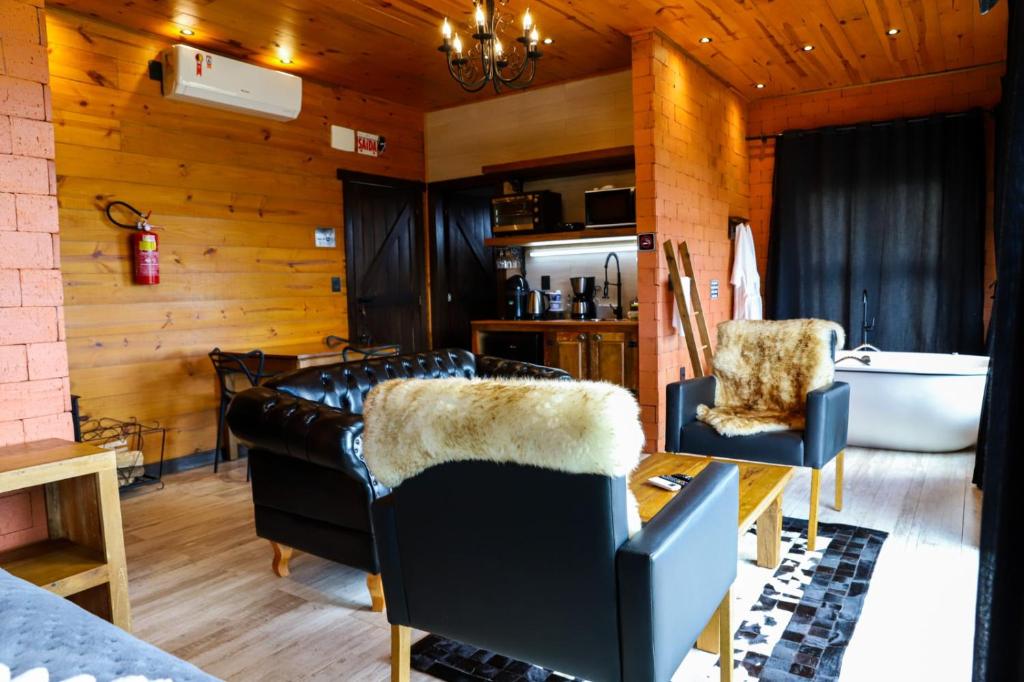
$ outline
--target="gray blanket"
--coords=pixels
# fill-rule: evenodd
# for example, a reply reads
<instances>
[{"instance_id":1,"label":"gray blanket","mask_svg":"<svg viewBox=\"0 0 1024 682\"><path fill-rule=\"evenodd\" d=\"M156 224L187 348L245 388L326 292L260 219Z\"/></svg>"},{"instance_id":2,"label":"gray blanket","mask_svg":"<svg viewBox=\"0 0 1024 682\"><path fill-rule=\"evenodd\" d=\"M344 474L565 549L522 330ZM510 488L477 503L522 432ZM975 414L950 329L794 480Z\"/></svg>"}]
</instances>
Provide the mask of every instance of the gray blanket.
<instances>
[{"instance_id":1,"label":"gray blanket","mask_svg":"<svg viewBox=\"0 0 1024 682\"><path fill-rule=\"evenodd\" d=\"M91 674L100 682L107 682L128 675L143 675L151 679L169 678L177 682L216 682L216 678L208 675L194 666L136 638L68 601L0 570L0 662L10 668L13 678L35 667L47 667L51 682L58 682L79 674Z\"/></svg>"}]
</instances>

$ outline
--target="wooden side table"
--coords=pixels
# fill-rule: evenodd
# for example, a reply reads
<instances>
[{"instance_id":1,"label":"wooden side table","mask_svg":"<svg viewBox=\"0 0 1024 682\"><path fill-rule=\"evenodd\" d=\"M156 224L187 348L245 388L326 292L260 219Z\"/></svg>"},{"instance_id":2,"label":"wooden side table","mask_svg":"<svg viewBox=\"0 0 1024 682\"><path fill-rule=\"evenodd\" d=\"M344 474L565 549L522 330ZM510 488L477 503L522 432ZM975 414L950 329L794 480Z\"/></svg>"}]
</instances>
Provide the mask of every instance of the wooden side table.
<instances>
[{"instance_id":1,"label":"wooden side table","mask_svg":"<svg viewBox=\"0 0 1024 682\"><path fill-rule=\"evenodd\" d=\"M127 631L131 629L127 575L115 456L115 452L55 438L31 443L0 448L0 493L44 485L49 539L0 553L0 567L12 574L70 600Z\"/></svg>"}]
</instances>

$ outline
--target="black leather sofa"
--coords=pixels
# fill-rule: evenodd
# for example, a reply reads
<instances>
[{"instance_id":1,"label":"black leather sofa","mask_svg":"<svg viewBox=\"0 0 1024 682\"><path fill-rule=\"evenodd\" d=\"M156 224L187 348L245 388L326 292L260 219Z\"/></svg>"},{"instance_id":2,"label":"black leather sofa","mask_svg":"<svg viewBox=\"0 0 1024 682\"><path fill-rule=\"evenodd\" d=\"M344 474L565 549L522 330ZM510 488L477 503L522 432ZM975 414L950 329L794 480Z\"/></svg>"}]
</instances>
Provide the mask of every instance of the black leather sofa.
<instances>
[{"instance_id":1,"label":"black leather sofa","mask_svg":"<svg viewBox=\"0 0 1024 682\"><path fill-rule=\"evenodd\" d=\"M287 373L237 395L228 409L227 420L233 434L248 446L257 535L271 541L274 552L273 569L280 576L288 575L288 562L293 548L366 571L374 611L384 608L370 510L372 502L389 491L373 478L361 457L363 399L375 384L394 378L521 377L569 380L569 375L561 370L485 356L458 349L446 349L433 352L372 359L304 369Z\"/></svg>"}]
</instances>

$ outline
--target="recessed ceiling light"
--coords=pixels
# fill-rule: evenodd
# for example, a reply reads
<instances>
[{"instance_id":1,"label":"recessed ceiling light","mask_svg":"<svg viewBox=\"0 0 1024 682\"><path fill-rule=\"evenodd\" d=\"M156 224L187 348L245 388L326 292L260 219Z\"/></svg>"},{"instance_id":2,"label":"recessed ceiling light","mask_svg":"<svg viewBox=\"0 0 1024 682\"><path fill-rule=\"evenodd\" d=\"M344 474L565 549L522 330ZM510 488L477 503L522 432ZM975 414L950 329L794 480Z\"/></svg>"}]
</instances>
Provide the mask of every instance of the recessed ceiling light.
<instances>
[{"instance_id":1,"label":"recessed ceiling light","mask_svg":"<svg viewBox=\"0 0 1024 682\"><path fill-rule=\"evenodd\" d=\"M805 52L809 52L814 50L815 48L813 45L809 44L805 44L801 49Z\"/></svg>"},{"instance_id":2,"label":"recessed ceiling light","mask_svg":"<svg viewBox=\"0 0 1024 682\"><path fill-rule=\"evenodd\" d=\"M554 40L550 37L547 37L543 39L543 44L548 45L553 44Z\"/></svg>"},{"instance_id":3,"label":"recessed ceiling light","mask_svg":"<svg viewBox=\"0 0 1024 682\"><path fill-rule=\"evenodd\" d=\"M759 89L763 89L766 87L765 83L760 83L760 82L755 84L755 88Z\"/></svg>"},{"instance_id":4,"label":"recessed ceiling light","mask_svg":"<svg viewBox=\"0 0 1024 682\"><path fill-rule=\"evenodd\" d=\"M289 57L281 57L280 59L280 63L287 65L288 65L292 64L294 60Z\"/></svg>"},{"instance_id":5,"label":"recessed ceiling light","mask_svg":"<svg viewBox=\"0 0 1024 682\"><path fill-rule=\"evenodd\" d=\"M708 36L704 36L699 39L699 43L705 44L710 43L714 40L710 37Z\"/></svg>"},{"instance_id":6,"label":"recessed ceiling light","mask_svg":"<svg viewBox=\"0 0 1024 682\"><path fill-rule=\"evenodd\" d=\"M187 36L191 36L195 35L195 31L193 29L187 28L182 28L180 31L181 35Z\"/></svg>"},{"instance_id":7,"label":"recessed ceiling light","mask_svg":"<svg viewBox=\"0 0 1024 682\"><path fill-rule=\"evenodd\" d=\"M901 31L901 29L894 27L888 29L886 33L890 36L894 36L898 35Z\"/></svg>"}]
</instances>

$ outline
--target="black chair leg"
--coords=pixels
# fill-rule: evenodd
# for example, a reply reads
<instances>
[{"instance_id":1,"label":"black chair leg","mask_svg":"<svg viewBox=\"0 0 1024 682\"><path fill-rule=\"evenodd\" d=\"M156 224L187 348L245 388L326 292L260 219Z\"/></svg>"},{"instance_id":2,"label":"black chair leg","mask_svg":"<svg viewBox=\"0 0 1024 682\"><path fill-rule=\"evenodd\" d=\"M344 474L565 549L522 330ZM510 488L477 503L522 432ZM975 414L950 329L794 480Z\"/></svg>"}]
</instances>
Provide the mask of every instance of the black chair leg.
<instances>
[{"instance_id":1,"label":"black chair leg","mask_svg":"<svg viewBox=\"0 0 1024 682\"><path fill-rule=\"evenodd\" d=\"M218 473L219 464L222 454L222 447L224 430L226 418L226 414L227 402L222 399L220 402L217 429L217 437L214 453L214 473Z\"/></svg>"}]
</instances>

